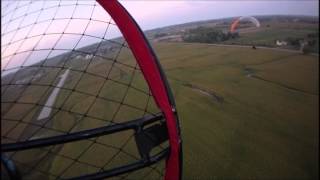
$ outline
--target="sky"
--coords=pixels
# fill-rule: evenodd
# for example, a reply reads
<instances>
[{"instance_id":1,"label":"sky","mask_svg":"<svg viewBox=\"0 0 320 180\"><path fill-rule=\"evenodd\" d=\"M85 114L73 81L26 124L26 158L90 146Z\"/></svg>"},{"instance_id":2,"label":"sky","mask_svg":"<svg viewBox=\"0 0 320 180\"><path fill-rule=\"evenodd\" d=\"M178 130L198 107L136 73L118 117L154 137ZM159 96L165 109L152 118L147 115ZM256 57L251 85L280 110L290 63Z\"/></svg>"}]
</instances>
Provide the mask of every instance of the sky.
<instances>
[{"instance_id":1,"label":"sky","mask_svg":"<svg viewBox=\"0 0 320 180\"><path fill-rule=\"evenodd\" d=\"M123 5L130 13L144 30L153 28L182 23L201 20L229 17L251 15L270 15L275 14L288 15L286 14L295 15L304 15L319 16L319 1L315 0L291 0L287 1L281 0L270 0L266 1L260 0L251 1L247 0L220 0L216 1L212 0L200 1L201 0L176 1L170 0L158 1L154 0L146 1L131 0L120 1Z\"/></svg>"},{"instance_id":2,"label":"sky","mask_svg":"<svg viewBox=\"0 0 320 180\"><path fill-rule=\"evenodd\" d=\"M1 38L1 70L9 70L33 64L47 58L53 57L68 50L81 48L91 44L100 42L103 39L112 39L121 35L119 30L116 25L109 25L110 20L110 16L101 6L94 6L95 0L81 0L75 1L71 0L21 1L2 0L1 27L2 31ZM152 0L147 1L129 0L122 0L121 2L140 26L144 30L188 22L229 17L254 15L304 15L319 16L318 11L319 1L311 0L271 0L267 1L261 0L252 1L246 0L232 0L204 1L194 0L182 1L164 0L160 1ZM91 16L93 21L89 20Z\"/></svg>"}]
</instances>

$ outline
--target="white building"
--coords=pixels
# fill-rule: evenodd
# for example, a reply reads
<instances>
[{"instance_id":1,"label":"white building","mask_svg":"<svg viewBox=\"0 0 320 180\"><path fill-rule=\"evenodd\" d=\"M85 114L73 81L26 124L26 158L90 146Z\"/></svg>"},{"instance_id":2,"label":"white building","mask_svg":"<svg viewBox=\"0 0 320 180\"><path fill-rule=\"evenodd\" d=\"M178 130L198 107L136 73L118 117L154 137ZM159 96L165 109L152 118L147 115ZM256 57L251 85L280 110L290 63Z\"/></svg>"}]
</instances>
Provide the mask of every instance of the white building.
<instances>
[{"instance_id":1,"label":"white building","mask_svg":"<svg viewBox=\"0 0 320 180\"><path fill-rule=\"evenodd\" d=\"M81 55L77 55L76 58L76 59L80 59L82 56Z\"/></svg>"},{"instance_id":2,"label":"white building","mask_svg":"<svg viewBox=\"0 0 320 180\"><path fill-rule=\"evenodd\" d=\"M91 55L87 54L85 57L86 60L90 59L94 56L90 54Z\"/></svg>"},{"instance_id":3,"label":"white building","mask_svg":"<svg viewBox=\"0 0 320 180\"><path fill-rule=\"evenodd\" d=\"M276 43L277 46L286 46L288 44L286 43L288 42L284 41L277 40Z\"/></svg>"}]
</instances>

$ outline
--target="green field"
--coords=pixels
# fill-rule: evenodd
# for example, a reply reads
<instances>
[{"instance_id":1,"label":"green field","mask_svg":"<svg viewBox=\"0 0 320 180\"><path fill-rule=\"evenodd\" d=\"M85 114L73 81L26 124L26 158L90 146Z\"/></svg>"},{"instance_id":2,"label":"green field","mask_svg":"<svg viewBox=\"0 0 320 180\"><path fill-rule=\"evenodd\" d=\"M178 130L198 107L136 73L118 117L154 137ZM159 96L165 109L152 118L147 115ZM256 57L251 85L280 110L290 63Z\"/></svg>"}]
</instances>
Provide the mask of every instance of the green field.
<instances>
[{"instance_id":1,"label":"green field","mask_svg":"<svg viewBox=\"0 0 320 180\"><path fill-rule=\"evenodd\" d=\"M218 179L318 179L318 167L319 113L318 109L319 105L319 80L318 57L261 49L255 50L243 48L215 47L203 45L157 44L155 46L175 94L177 106L181 121L184 144L184 179L206 179L210 177ZM184 85L186 82L224 98L224 102L218 102L215 98ZM247 78L246 71L249 67L253 76Z\"/></svg>"},{"instance_id":2,"label":"green field","mask_svg":"<svg viewBox=\"0 0 320 180\"><path fill-rule=\"evenodd\" d=\"M107 57L102 58L97 56L90 60L83 58L76 58L77 54L63 54L41 62L35 66L22 69L14 75L4 76L2 83L6 84L2 89L3 94L1 111L2 115L2 142L14 142L53 136L111 125L140 118L145 115L155 114L159 112L150 96L148 87L130 52L124 48L121 53L113 52L106 53ZM44 179L67 178L93 173L103 170L107 170L138 161L140 156L135 143L133 130L125 130L111 135L88 139L65 144L16 152L12 154L12 158L26 179ZM42 120L37 119L47 100L63 73L69 68L71 69L66 81L58 94L49 117ZM142 177L154 179L162 176L164 164L161 162L154 167L156 171L151 168L147 168L130 174L130 178L136 179ZM151 152L151 154L158 153L160 147ZM117 56L115 59L110 57Z\"/></svg>"},{"instance_id":3,"label":"green field","mask_svg":"<svg viewBox=\"0 0 320 180\"><path fill-rule=\"evenodd\" d=\"M317 24L311 25L301 23L281 23L283 24L274 23L269 27L263 26L259 29L255 29L251 28L251 32L244 32L242 33L240 28L240 38L234 39L235 40L230 40L223 42L226 44L243 44L263 46L272 47L277 47L275 43L277 39L278 40L285 40L288 38L302 38L300 39L306 38L308 34L318 34L319 30ZM315 39L316 43L311 49L311 52L318 53L319 46L318 35ZM295 47L290 45L286 46L280 48L292 49L299 50L299 47Z\"/></svg>"},{"instance_id":4,"label":"green field","mask_svg":"<svg viewBox=\"0 0 320 180\"><path fill-rule=\"evenodd\" d=\"M169 26L148 31L147 33L150 40L154 40L164 42L178 42L182 41L187 42L229 44L246 45L250 45L280 48L284 49L301 50L301 41L307 43L305 50L306 53L319 53L319 25L317 17L307 16L282 16L278 15L270 16L255 16L260 22L260 27L256 27L254 24L250 23L241 22L236 29L237 33L237 37L231 38L226 34L230 31L230 27L236 18L216 19L205 21L197 21L184 24ZM288 44L280 46L276 44L277 40L284 41ZM178 36L173 39L172 35ZM224 32L225 37L221 36ZM159 40L157 36L161 36ZM181 35L181 39L177 38Z\"/></svg>"},{"instance_id":5,"label":"green field","mask_svg":"<svg viewBox=\"0 0 320 180\"><path fill-rule=\"evenodd\" d=\"M319 125L319 65L318 56L304 55L295 53L261 49L210 46L203 44L158 43L153 45L167 76L174 93L181 122L184 152L183 179L318 179ZM122 64L132 65L132 55L124 50L118 57L117 68L110 69L111 63L98 58L87 69L91 74L81 72L86 64L85 60L64 63L65 68L72 66L73 70L58 98L54 106L69 110L69 112L60 111L43 130L38 133L39 136L49 136L59 134L58 131L48 131L46 127L66 132L97 127L111 123L107 120L119 122L157 111L152 103L146 103L149 96L144 93L148 91L139 69L128 68ZM81 155L82 149L88 148L91 141L87 140L62 146L58 146L53 149L54 155L46 157L47 161L40 164L37 169L50 172L53 177L60 175L73 161L65 157L69 157L80 160L63 175L70 176L98 171L99 167L85 166L80 162L102 167L117 152L116 148L106 148L100 144L114 145L118 148L125 144L125 151L135 156L130 156L121 152L117 160L109 164L115 166L134 159L137 155L132 138L132 131L121 135L94 139L96 143L86 153ZM32 122L37 115L42 106L33 107L35 103L43 104L53 88L49 86L30 86L18 102L30 103L26 105L3 104L2 112L6 119L22 119L26 122ZM18 135L30 133L36 126L8 121L1 121L6 126L2 128L6 137L18 140ZM49 68L43 71L47 74L36 82L55 82L55 76L64 72L59 68L54 70ZM41 153L47 153L45 148L42 152L25 152L15 156L26 163L23 167ZM13 89L2 101L10 101L18 91ZM71 112L81 114L85 113L94 118L87 117L81 118L67 113ZM114 101L93 100L97 94ZM135 109L130 106L121 106L119 110L119 101L139 108ZM106 72L111 72L108 77L115 81L105 81ZM128 177L132 179L139 179L140 173ZM57 68L63 61L54 60ZM158 176L144 175L148 180ZM74 84L78 78L82 79L79 84ZM128 88L125 83L138 88ZM23 117L24 111L28 114ZM75 88L78 92L71 91ZM5 133L10 128L10 133ZM65 98L70 94L70 98Z\"/></svg>"}]
</instances>

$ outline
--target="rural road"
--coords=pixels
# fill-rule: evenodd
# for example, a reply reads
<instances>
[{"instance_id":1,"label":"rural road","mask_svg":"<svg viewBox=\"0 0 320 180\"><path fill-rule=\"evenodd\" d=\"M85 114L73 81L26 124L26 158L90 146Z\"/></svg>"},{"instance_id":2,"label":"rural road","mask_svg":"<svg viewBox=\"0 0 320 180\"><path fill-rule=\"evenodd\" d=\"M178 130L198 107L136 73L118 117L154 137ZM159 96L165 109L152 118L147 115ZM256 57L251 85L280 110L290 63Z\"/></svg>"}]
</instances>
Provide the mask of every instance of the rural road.
<instances>
[{"instance_id":1,"label":"rural road","mask_svg":"<svg viewBox=\"0 0 320 180\"><path fill-rule=\"evenodd\" d=\"M50 114L52 110L51 106L52 107L62 86L63 86L66 79L69 73L70 69L69 67L60 77L60 81L59 82L48 98L45 104L45 105L41 111L37 119L37 120L41 120L46 118L49 117Z\"/></svg>"}]
</instances>

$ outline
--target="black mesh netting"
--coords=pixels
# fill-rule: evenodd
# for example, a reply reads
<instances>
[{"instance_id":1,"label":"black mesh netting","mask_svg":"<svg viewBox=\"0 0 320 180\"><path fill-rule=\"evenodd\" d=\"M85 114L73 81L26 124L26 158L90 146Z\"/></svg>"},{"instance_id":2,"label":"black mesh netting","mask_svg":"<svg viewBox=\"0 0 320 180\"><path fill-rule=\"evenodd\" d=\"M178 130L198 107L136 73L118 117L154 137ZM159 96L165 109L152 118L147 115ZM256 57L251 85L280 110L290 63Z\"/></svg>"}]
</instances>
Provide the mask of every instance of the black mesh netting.
<instances>
[{"instance_id":1,"label":"black mesh netting","mask_svg":"<svg viewBox=\"0 0 320 180\"><path fill-rule=\"evenodd\" d=\"M143 76L131 52L116 25L105 10L96 1L13 1L1 1L1 95L1 143L14 143L55 136L125 122L148 115L154 115L159 112ZM102 171L121 166L141 158L136 146L133 129L112 134L68 143L5 153L16 165L24 179L57 179L74 177ZM163 175L164 161L137 171L116 176L115 179L160 179ZM2 179L6 176L3 172Z\"/></svg>"}]
</instances>

